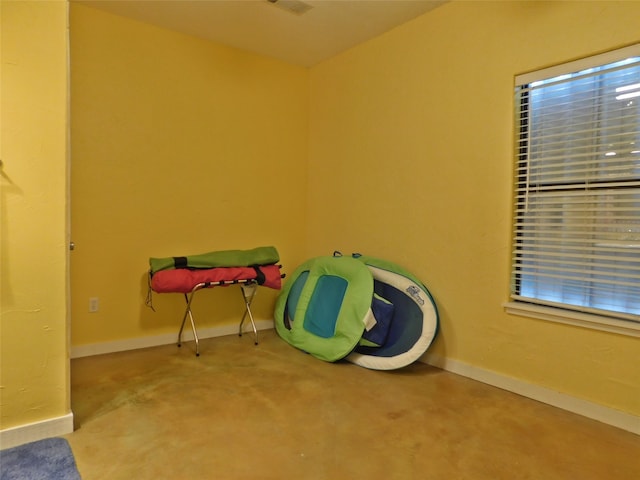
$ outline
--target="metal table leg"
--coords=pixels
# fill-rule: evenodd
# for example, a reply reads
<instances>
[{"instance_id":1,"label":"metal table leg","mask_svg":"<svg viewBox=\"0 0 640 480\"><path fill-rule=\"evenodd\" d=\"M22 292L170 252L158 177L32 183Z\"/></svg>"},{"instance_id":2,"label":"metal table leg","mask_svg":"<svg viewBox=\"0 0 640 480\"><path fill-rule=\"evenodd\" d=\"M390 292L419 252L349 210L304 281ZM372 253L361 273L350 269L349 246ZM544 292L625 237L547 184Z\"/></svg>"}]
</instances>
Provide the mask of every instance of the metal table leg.
<instances>
[{"instance_id":1,"label":"metal table leg","mask_svg":"<svg viewBox=\"0 0 640 480\"><path fill-rule=\"evenodd\" d=\"M179 332L177 346L180 347L182 342L182 335L187 316L189 317L191 325L192 330L194 337L196 349L196 356L199 356L199 340L197 334L193 317L191 310L191 303L192 303L195 291L201 287L196 286L189 295L184 294L186 303L186 307L185 311Z\"/></svg>"},{"instance_id":2,"label":"metal table leg","mask_svg":"<svg viewBox=\"0 0 640 480\"><path fill-rule=\"evenodd\" d=\"M248 314L251 324L254 333L255 345L258 345L258 333L257 329L251 310L251 304L255 295L257 291L257 283L247 283L245 284L241 284L242 293L245 304L245 310L239 326L239 336L242 336L242 328L245 320Z\"/></svg>"}]
</instances>

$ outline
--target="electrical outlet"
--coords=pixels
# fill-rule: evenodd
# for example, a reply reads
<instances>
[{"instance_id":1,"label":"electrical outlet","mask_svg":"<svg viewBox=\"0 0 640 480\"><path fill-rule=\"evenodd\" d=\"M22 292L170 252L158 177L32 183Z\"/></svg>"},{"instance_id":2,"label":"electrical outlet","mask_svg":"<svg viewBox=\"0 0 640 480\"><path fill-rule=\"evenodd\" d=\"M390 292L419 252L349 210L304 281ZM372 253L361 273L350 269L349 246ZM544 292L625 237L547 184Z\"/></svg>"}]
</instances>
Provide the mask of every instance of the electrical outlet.
<instances>
[{"instance_id":1,"label":"electrical outlet","mask_svg":"<svg viewBox=\"0 0 640 480\"><path fill-rule=\"evenodd\" d=\"M97 297L93 297L89 298L89 312L92 313L98 312L99 308L99 298Z\"/></svg>"}]
</instances>

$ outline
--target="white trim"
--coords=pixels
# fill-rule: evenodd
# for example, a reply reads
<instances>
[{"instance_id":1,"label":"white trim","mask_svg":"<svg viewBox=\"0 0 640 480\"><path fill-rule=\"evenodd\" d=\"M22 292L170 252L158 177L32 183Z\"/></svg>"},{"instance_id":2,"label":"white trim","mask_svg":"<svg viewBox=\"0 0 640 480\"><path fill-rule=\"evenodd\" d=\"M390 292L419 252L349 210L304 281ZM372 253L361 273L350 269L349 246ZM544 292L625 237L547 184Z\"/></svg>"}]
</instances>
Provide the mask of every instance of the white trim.
<instances>
[{"instance_id":1,"label":"white trim","mask_svg":"<svg viewBox=\"0 0 640 480\"><path fill-rule=\"evenodd\" d=\"M58 417L5 429L0 431L0 450L13 447L27 443L44 439L68 434L73 432L73 413L71 412L63 416Z\"/></svg>"},{"instance_id":2,"label":"white trim","mask_svg":"<svg viewBox=\"0 0 640 480\"><path fill-rule=\"evenodd\" d=\"M640 55L640 44L635 44L626 47L596 55L591 56L574 61L561 64L519 75L515 77L515 85L524 85L536 81L555 77L561 75L576 72L619 61L623 59Z\"/></svg>"},{"instance_id":3,"label":"white trim","mask_svg":"<svg viewBox=\"0 0 640 480\"><path fill-rule=\"evenodd\" d=\"M71 358L77 358L139 349L171 344L175 344L177 340L177 332L175 333L144 337L132 338L108 342L75 346L71 347ZM230 324L221 326L198 329L198 338L200 339L224 336L238 333L238 324ZM262 330L275 328L273 320L255 320L257 330ZM183 335L183 342L193 340L193 333L186 326ZM247 327L247 321L244 326Z\"/></svg>"},{"instance_id":4,"label":"white trim","mask_svg":"<svg viewBox=\"0 0 640 480\"><path fill-rule=\"evenodd\" d=\"M520 380L483 369L466 363L428 353L421 357L419 361L468 378L545 403L558 408L575 413L636 434L640 436L640 417L587 401L565 394ZM162 335L73 347L71 352L73 358L123 351L175 343L177 334ZM209 338L233 334L237 334L237 325L228 325L198 330L199 338ZM273 320L257 320L256 324L257 330L266 330L274 328ZM192 340L194 336L189 332L185 332L184 341ZM4 439L4 435L0 444L5 449ZM72 432L72 422L70 429L67 433ZM1 435L7 431L0 431Z\"/></svg>"},{"instance_id":5,"label":"white trim","mask_svg":"<svg viewBox=\"0 0 640 480\"><path fill-rule=\"evenodd\" d=\"M474 366L460 361L428 353L419 360L425 363L468 378L556 407L636 434L640 436L640 417L598 404L577 398L548 388L533 384Z\"/></svg>"},{"instance_id":6,"label":"white trim","mask_svg":"<svg viewBox=\"0 0 640 480\"><path fill-rule=\"evenodd\" d=\"M508 314L512 314L529 317L586 328L629 336L640 337L640 323L630 321L618 320L598 315L578 312L559 308L543 306L519 302L508 302L502 305Z\"/></svg>"}]
</instances>

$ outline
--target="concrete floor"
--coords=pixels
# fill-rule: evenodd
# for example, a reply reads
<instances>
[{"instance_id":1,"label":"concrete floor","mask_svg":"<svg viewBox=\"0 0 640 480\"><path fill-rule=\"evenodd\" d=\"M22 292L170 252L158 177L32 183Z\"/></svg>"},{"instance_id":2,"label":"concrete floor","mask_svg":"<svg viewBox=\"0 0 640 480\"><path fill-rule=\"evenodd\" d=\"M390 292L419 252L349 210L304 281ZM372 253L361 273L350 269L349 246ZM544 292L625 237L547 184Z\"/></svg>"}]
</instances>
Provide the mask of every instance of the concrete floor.
<instances>
[{"instance_id":1,"label":"concrete floor","mask_svg":"<svg viewBox=\"0 0 640 480\"><path fill-rule=\"evenodd\" d=\"M195 358L192 343L76 359L72 361L72 404L77 430L68 436L83 480L113 479L323 479L336 480L359 479L459 479L628 480L640 478L640 437L579 416L420 363L392 372L371 371L348 363L328 364L292 348L270 330L261 332L260 344L255 346L250 335L201 340L201 357Z\"/></svg>"}]
</instances>

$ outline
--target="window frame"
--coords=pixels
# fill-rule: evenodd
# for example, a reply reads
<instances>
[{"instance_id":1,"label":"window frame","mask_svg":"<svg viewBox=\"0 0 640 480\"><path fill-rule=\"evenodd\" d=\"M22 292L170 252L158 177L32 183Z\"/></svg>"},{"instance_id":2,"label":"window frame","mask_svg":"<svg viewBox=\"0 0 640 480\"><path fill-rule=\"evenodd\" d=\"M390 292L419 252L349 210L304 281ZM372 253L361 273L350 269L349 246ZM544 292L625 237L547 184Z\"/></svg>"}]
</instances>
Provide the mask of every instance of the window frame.
<instances>
[{"instance_id":1,"label":"window frame","mask_svg":"<svg viewBox=\"0 0 640 480\"><path fill-rule=\"evenodd\" d=\"M581 311L571 308L570 304L554 303L555 302L534 303L511 297L516 290L515 282L519 281L519 276L511 262L510 265L510 301L503 303L506 313L578 326L608 332L631 336L640 337L640 321L605 315L598 312ZM523 74L515 77L514 89L523 85L613 63L627 58L640 56L640 43L623 48ZM528 116L523 107L523 102L527 103L528 99L523 96L520 100L520 105L514 105L514 139L520 138L514 149L515 161L511 161L515 168L522 167L523 159L523 153L527 153L528 145L522 143L529 133ZM512 244L511 252L513 256L518 238L517 232L520 227L517 210L514 203L511 222ZM515 174L512 186L514 195L518 190L521 179Z\"/></svg>"}]
</instances>

